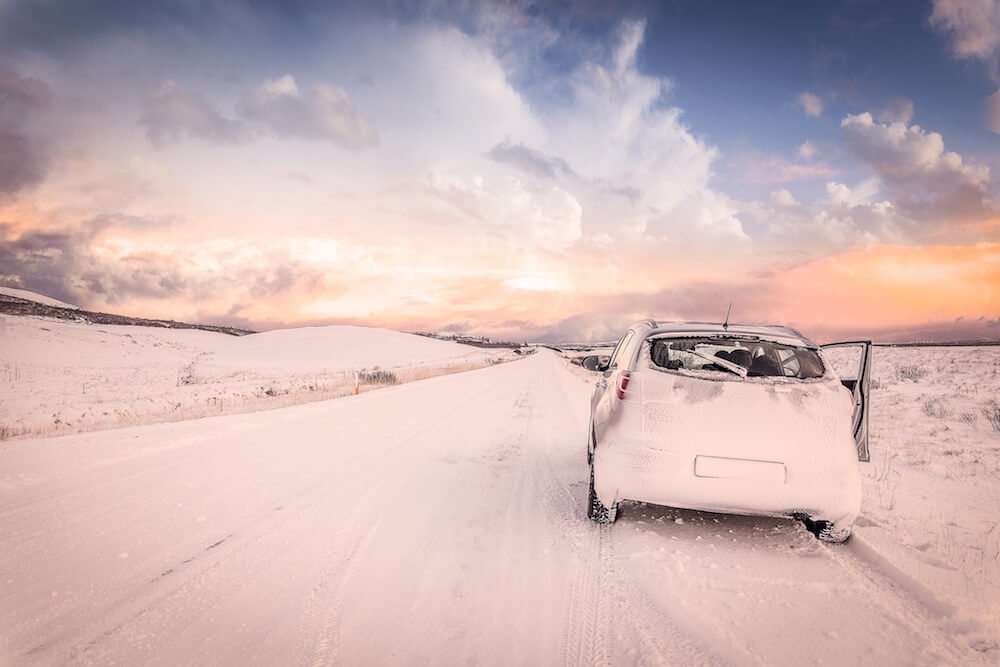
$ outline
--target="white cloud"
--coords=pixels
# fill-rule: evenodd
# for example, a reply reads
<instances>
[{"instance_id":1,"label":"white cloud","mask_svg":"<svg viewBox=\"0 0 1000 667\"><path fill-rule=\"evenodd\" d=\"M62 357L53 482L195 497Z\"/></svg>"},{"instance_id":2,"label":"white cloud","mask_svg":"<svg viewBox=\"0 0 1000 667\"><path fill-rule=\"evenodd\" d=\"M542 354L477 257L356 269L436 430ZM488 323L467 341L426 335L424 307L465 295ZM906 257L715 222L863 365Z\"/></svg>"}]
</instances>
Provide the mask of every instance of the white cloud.
<instances>
[{"instance_id":1,"label":"white cloud","mask_svg":"<svg viewBox=\"0 0 1000 667\"><path fill-rule=\"evenodd\" d=\"M798 146L796 153L799 157L805 160L813 160L819 153L819 148L812 142L808 140Z\"/></svg>"},{"instance_id":2,"label":"white cloud","mask_svg":"<svg viewBox=\"0 0 1000 667\"><path fill-rule=\"evenodd\" d=\"M908 126L902 122L877 123L868 112L856 115L848 115L841 122L848 147L878 176L895 205L914 219L939 220L971 219L988 215L995 208L989 197L990 175L988 167L966 164L958 153L946 151L941 134L926 131L918 125Z\"/></svg>"},{"instance_id":3,"label":"white cloud","mask_svg":"<svg viewBox=\"0 0 1000 667\"><path fill-rule=\"evenodd\" d=\"M879 115L879 119L884 122L899 122L905 124L909 124L913 117L915 109L913 101L906 97L896 97L889 102L883 109Z\"/></svg>"},{"instance_id":4,"label":"white cloud","mask_svg":"<svg viewBox=\"0 0 1000 667\"><path fill-rule=\"evenodd\" d=\"M542 119L547 131L544 150L563 159L581 179L572 189L583 208L583 225L591 237L605 232L615 239L632 234L671 239L675 248L713 238L746 239L740 221L726 199L711 189L712 166L719 152L696 137L682 121L682 110L664 103L672 82L664 78L645 74L638 69L637 58L645 30L644 22L624 22L608 63L590 59L580 64L569 78L571 100Z\"/></svg>"},{"instance_id":5,"label":"white cloud","mask_svg":"<svg viewBox=\"0 0 1000 667\"><path fill-rule=\"evenodd\" d=\"M742 206L742 211L762 227L759 237L765 247L772 250L801 252L807 256L816 254L817 250L823 253L845 249L852 246L880 241L897 241L904 237L900 226L906 222L889 202L867 203L847 186L839 183L829 183L827 187L828 199L810 206L799 202L786 189L771 193L770 202L751 202Z\"/></svg>"},{"instance_id":6,"label":"white cloud","mask_svg":"<svg viewBox=\"0 0 1000 667\"><path fill-rule=\"evenodd\" d=\"M786 207L798 206L799 204L788 190L783 189L771 193L771 201L775 206Z\"/></svg>"},{"instance_id":7,"label":"white cloud","mask_svg":"<svg viewBox=\"0 0 1000 667\"><path fill-rule=\"evenodd\" d=\"M1000 51L1000 3L995 0L935 0L929 22L932 26L949 34L953 53L956 57L966 59L978 59L991 62L995 65L997 55Z\"/></svg>"},{"instance_id":8,"label":"white cloud","mask_svg":"<svg viewBox=\"0 0 1000 667\"><path fill-rule=\"evenodd\" d=\"M809 247L821 248L825 252L873 242L897 243L911 241L946 224L991 215L995 208L989 197L990 175L987 167L966 164L957 153L946 151L940 134L900 122L877 123L869 112L845 117L841 123L848 148L870 168L874 176L851 185L835 181L825 183L826 197L810 205L799 203L788 189L772 192L768 202L752 202L742 205L741 211L759 226L762 246L774 250L789 250L809 253Z\"/></svg>"},{"instance_id":9,"label":"white cloud","mask_svg":"<svg viewBox=\"0 0 1000 667\"><path fill-rule=\"evenodd\" d=\"M663 103L671 81L639 72L637 58L645 27L642 22L625 22L605 58L582 60L567 79L568 94L560 104L531 107L522 99L499 65L509 60L502 53L491 56L467 36L445 32L438 40L422 40L421 56L441 65L427 87L439 102L431 119L415 108L407 123L417 123L407 136L435 138L428 151L450 151L438 161L430 160L432 175L427 181L434 196L446 200L452 212L461 210L468 220L490 221L495 229L506 230L521 243L533 240L547 247L561 247L585 237L605 244L639 238L670 238L672 250L724 236L731 241L747 239L733 207L709 186L717 150L701 141L681 122L681 110ZM495 136L477 157L487 160L471 160L468 150ZM452 91L460 88L469 92L456 99ZM388 143L392 126L384 126Z\"/></svg>"},{"instance_id":10,"label":"white cloud","mask_svg":"<svg viewBox=\"0 0 1000 667\"><path fill-rule=\"evenodd\" d=\"M581 206L573 195L557 186L540 184L496 173L469 174L461 172L432 173L426 180L427 191L439 202L447 207L441 212L455 223L468 227L479 226L487 230L493 228L504 234L509 241L524 245L535 245L552 249L564 248L581 237Z\"/></svg>"},{"instance_id":11,"label":"white cloud","mask_svg":"<svg viewBox=\"0 0 1000 667\"><path fill-rule=\"evenodd\" d=\"M378 142L378 135L366 118L356 109L347 95L340 87L327 83L315 83L304 93L300 92L298 85L289 73L277 79L264 81L259 87L241 101L240 110L243 116L275 133L278 137L325 141L348 150L357 151L376 146Z\"/></svg>"},{"instance_id":12,"label":"white cloud","mask_svg":"<svg viewBox=\"0 0 1000 667\"><path fill-rule=\"evenodd\" d=\"M879 190L879 184L877 179L867 179L857 184L853 188L845 184L836 182L830 182L826 184L826 190L828 198L832 203L850 206L855 206L867 201L877 194Z\"/></svg>"},{"instance_id":13,"label":"white cloud","mask_svg":"<svg viewBox=\"0 0 1000 667\"><path fill-rule=\"evenodd\" d=\"M296 82L293 76L288 73L276 79L270 80L266 80L260 85L260 89L264 94L276 96L299 96L299 90Z\"/></svg>"},{"instance_id":14,"label":"white cloud","mask_svg":"<svg viewBox=\"0 0 1000 667\"><path fill-rule=\"evenodd\" d=\"M799 94L797 98L797 103L806 115L813 117L819 117L822 113L824 108L824 104L821 98L817 95L808 91Z\"/></svg>"}]
</instances>

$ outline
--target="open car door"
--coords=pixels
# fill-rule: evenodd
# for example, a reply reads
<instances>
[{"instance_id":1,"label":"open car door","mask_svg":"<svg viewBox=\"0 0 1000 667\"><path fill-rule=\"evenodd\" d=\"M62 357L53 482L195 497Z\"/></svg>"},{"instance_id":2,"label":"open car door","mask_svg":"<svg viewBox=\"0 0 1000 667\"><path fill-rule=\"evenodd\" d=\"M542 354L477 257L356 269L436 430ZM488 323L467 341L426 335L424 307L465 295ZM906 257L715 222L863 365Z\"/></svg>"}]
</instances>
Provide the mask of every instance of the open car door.
<instances>
[{"instance_id":1,"label":"open car door","mask_svg":"<svg viewBox=\"0 0 1000 667\"><path fill-rule=\"evenodd\" d=\"M843 385L851 391L854 399L853 426L859 461L870 462L868 439L868 422L872 345L871 341L852 341L821 345L824 351L841 348L837 353L828 355L842 381Z\"/></svg>"}]
</instances>

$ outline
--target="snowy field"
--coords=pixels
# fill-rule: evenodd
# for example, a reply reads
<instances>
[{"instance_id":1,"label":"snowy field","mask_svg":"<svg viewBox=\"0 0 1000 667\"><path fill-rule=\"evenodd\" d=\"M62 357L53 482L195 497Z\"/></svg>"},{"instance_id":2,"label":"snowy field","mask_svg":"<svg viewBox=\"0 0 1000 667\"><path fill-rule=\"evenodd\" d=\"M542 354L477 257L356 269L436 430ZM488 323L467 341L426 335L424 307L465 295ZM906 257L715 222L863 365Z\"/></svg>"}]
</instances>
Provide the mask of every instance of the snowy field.
<instances>
[{"instance_id":1,"label":"snowy field","mask_svg":"<svg viewBox=\"0 0 1000 667\"><path fill-rule=\"evenodd\" d=\"M882 558L901 572L900 583L933 608L956 630L982 634L981 648L988 648L995 665L1000 657L1000 488L1000 346L980 347L875 347L874 357L871 424L872 462L862 466L865 489L862 518L856 531L855 550L874 559Z\"/></svg>"},{"instance_id":2,"label":"snowy field","mask_svg":"<svg viewBox=\"0 0 1000 667\"><path fill-rule=\"evenodd\" d=\"M871 464L862 464L866 491L856 536L845 546L822 545L795 521L726 516L625 503L616 525L599 527L585 519L587 414L593 376L547 349L520 361L414 382L352 397L264 411L51 437L21 437L0 443L0 629L0 664L746 664L992 665L1000 661L1000 526L1000 436L983 411L1000 392L1000 348L879 348L875 349ZM241 339L204 332L91 326L8 318L3 354L23 340L5 372L24 389L4 389L3 406L18 418L88 409L87 396L114 409L163 391L183 401L182 415L200 416L194 407L214 390L230 396L294 375L303 384L317 364L334 379L339 361L324 358L332 332L317 329ZM398 333L377 345L345 344L354 366L400 367L417 356L388 357ZM468 349L420 338L427 364L463 363ZM67 386L88 377L95 387L62 398L45 380ZM124 423L154 415L125 412ZM270 406L267 394L245 409Z\"/></svg>"},{"instance_id":3,"label":"snowy field","mask_svg":"<svg viewBox=\"0 0 1000 667\"><path fill-rule=\"evenodd\" d=\"M375 328L340 326L287 329L239 337L206 331L134 326L99 325L60 320L0 315L0 438L74 432L258 410L353 394L355 372L361 372L361 390L485 366L515 357L510 350L489 350Z\"/></svg>"}]
</instances>

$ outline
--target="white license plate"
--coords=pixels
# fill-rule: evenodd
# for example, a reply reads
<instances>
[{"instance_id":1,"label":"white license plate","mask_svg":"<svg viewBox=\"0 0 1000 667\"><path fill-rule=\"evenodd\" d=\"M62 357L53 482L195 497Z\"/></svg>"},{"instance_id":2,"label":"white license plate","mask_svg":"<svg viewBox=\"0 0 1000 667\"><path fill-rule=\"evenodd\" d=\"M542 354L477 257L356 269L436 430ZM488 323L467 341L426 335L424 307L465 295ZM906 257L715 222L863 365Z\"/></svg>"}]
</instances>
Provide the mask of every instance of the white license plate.
<instances>
[{"instance_id":1,"label":"white license plate","mask_svg":"<svg viewBox=\"0 0 1000 667\"><path fill-rule=\"evenodd\" d=\"M699 477L747 480L784 484L786 477L786 469L783 463L767 461L703 456L696 456L694 470L695 475Z\"/></svg>"}]
</instances>

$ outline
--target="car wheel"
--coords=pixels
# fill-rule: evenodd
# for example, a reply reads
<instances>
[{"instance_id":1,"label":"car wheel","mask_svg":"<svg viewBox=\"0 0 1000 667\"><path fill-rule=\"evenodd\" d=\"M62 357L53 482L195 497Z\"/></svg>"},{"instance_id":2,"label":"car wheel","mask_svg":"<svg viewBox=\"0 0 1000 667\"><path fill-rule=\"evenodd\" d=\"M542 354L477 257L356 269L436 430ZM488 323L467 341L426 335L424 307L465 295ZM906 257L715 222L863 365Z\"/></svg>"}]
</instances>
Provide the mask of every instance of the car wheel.
<instances>
[{"instance_id":1,"label":"car wheel","mask_svg":"<svg viewBox=\"0 0 1000 667\"><path fill-rule=\"evenodd\" d=\"M803 521L807 528L815 537L821 541L829 543L840 544L844 543L851 537L853 525L845 527L826 520L814 521L805 517Z\"/></svg>"},{"instance_id":2,"label":"car wheel","mask_svg":"<svg viewBox=\"0 0 1000 667\"><path fill-rule=\"evenodd\" d=\"M840 527L832 523L826 522L826 525L817 532L817 538L822 541L830 543L841 544L847 542L852 533L852 527Z\"/></svg>"},{"instance_id":3,"label":"car wheel","mask_svg":"<svg viewBox=\"0 0 1000 667\"><path fill-rule=\"evenodd\" d=\"M605 506L595 492L594 481L594 466L590 465L590 479L587 512L588 518L597 523L602 524L610 524L614 523L617 517L618 503L615 503L610 507Z\"/></svg>"}]
</instances>

